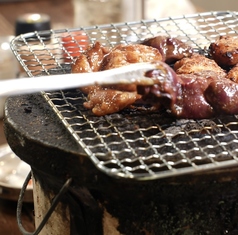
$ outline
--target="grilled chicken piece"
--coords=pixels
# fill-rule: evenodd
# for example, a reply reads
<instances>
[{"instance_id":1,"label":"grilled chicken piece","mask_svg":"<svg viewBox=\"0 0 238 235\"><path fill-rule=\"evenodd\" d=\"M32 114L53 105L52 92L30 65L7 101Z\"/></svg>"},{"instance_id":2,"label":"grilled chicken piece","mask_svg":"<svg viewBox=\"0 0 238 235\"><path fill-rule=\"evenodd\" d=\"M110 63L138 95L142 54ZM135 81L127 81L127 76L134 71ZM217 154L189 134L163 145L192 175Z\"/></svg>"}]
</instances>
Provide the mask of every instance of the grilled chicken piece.
<instances>
[{"instance_id":1,"label":"grilled chicken piece","mask_svg":"<svg viewBox=\"0 0 238 235\"><path fill-rule=\"evenodd\" d=\"M193 118L197 119L206 118L211 118L215 113L212 105L208 103L204 95L205 91L212 81L216 81L218 79L216 73L209 71L198 72L200 73L188 74L184 74L178 75L180 85L181 85L179 97L178 96L177 101L173 108L171 106L172 114L179 118Z\"/></svg>"},{"instance_id":2,"label":"grilled chicken piece","mask_svg":"<svg viewBox=\"0 0 238 235\"><path fill-rule=\"evenodd\" d=\"M223 114L238 114L238 84L224 77L219 77L215 71L200 71L199 73L187 74L179 74L169 77L165 80L158 79L158 83L150 88L149 94L154 96L153 101L159 103L169 110L171 114L178 118L188 118L199 119L210 118L216 115Z\"/></svg>"},{"instance_id":3,"label":"grilled chicken piece","mask_svg":"<svg viewBox=\"0 0 238 235\"><path fill-rule=\"evenodd\" d=\"M162 61L162 56L159 51L155 48L144 45L137 44L133 45L119 45L110 49L104 48L98 41L94 46L90 47L87 51L78 58L75 63L72 67L72 72L76 73L85 72L92 72L106 70L115 68L134 63L147 62ZM85 108L92 109L93 113L98 116L114 113L119 111L132 104L142 96L137 93L137 88L135 84L127 85L119 85L107 86L91 86L80 88L84 93L88 94L88 101L84 103Z\"/></svg>"},{"instance_id":4,"label":"grilled chicken piece","mask_svg":"<svg viewBox=\"0 0 238 235\"><path fill-rule=\"evenodd\" d=\"M147 46L138 44L132 45L119 45L113 48L104 47L97 41L93 46L89 47L86 51L77 58L75 62L72 66L72 72L74 73L89 72L93 72L115 68L127 65L133 63L147 62L160 61L162 60L162 56L157 49Z\"/></svg>"},{"instance_id":5,"label":"grilled chicken piece","mask_svg":"<svg viewBox=\"0 0 238 235\"><path fill-rule=\"evenodd\" d=\"M217 114L238 114L238 84L228 79L221 79L223 80L215 81L211 82L205 92L205 97L208 102L212 105L214 109Z\"/></svg>"},{"instance_id":6,"label":"grilled chicken piece","mask_svg":"<svg viewBox=\"0 0 238 235\"><path fill-rule=\"evenodd\" d=\"M144 102L149 103L156 108L164 107L170 110L171 114L178 118L193 118L197 119L204 118L210 118L217 114L238 114L238 84L228 79L232 77L232 72L236 73L237 65L232 69L228 75L215 61L198 54L193 54L191 57L182 59L174 64L175 71L169 66L164 63L164 68L166 76L162 76L159 69L150 71L145 75L153 78L156 83L152 86L137 86L134 84L129 85L93 86L84 88L83 91L88 94L88 101L84 103L85 108L90 109L95 115L100 116L117 112L131 105L140 100ZM158 49L145 45L120 45L110 49L102 47L99 42L87 50L85 54L80 56L72 68L72 72L91 72L115 68L131 63L155 61L162 60L162 56Z\"/></svg>"},{"instance_id":7,"label":"grilled chicken piece","mask_svg":"<svg viewBox=\"0 0 238 235\"><path fill-rule=\"evenodd\" d=\"M216 72L206 70L208 71L200 71L199 73L187 74L179 74L168 77L164 80L158 79L157 84L151 87L148 93L141 93L142 95L147 94L153 95L153 102L157 102L169 110L171 114L178 118L186 118L199 119L210 118L216 115L223 114L238 114L238 84L224 77L218 77Z\"/></svg>"},{"instance_id":8,"label":"grilled chicken piece","mask_svg":"<svg viewBox=\"0 0 238 235\"><path fill-rule=\"evenodd\" d=\"M99 71L100 67L105 55L108 53L110 49L103 47L100 42L96 42L95 44L87 48L87 50L78 57L75 62L71 67L72 73L76 73L93 72ZM92 91L95 90L95 86L87 86L89 87L85 87L81 88L82 91L87 94L88 93L92 90Z\"/></svg>"},{"instance_id":9,"label":"grilled chicken piece","mask_svg":"<svg viewBox=\"0 0 238 235\"><path fill-rule=\"evenodd\" d=\"M207 102L204 95L205 91L212 81L216 81L221 79L217 78L216 72L210 71L204 71L199 73L189 74L182 74L178 75L174 74L172 76L168 76L165 80L158 79L157 84L151 87L149 92L151 100L151 95L153 95L153 101L162 105L170 111L172 115L178 118L194 118L199 119L204 118L208 118L212 117L215 113L213 108L211 104Z\"/></svg>"},{"instance_id":10,"label":"grilled chicken piece","mask_svg":"<svg viewBox=\"0 0 238 235\"><path fill-rule=\"evenodd\" d=\"M236 83L238 83L238 64L236 65L232 68L230 70L227 74L227 78Z\"/></svg>"},{"instance_id":11,"label":"grilled chicken piece","mask_svg":"<svg viewBox=\"0 0 238 235\"><path fill-rule=\"evenodd\" d=\"M184 58L174 64L174 70L175 70L177 74L189 74L198 73L204 71L212 71L216 73L218 77L224 77L226 76L226 72L219 66L217 65L215 61L205 57L205 56L198 54L194 54L189 58Z\"/></svg>"},{"instance_id":12,"label":"grilled chicken piece","mask_svg":"<svg viewBox=\"0 0 238 235\"><path fill-rule=\"evenodd\" d=\"M106 70L123 66L133 63L147 62L160 61L162 60L162 56L160 52L156 49L152 47L147 46L138 44L133 44L135 45L119 45L113 48L105 57L102 63L101 69L99 70Z\"/></svg>"},{"instance_id":13,"label":"grilled chicken piece","mask_svg":"<svg viewBox=\"0 0 238 235\"><path fill-rule=\"evenodd\" d=\"M88 95L88 101L84 103L84 107L88 109L91 109L94 114L98 116L102 116L107 114L111 114L119 111L127 107L132 104L137 100L141 98L141 97L136 91L134 92L128 92L110 89L106 89L100 88L94 92L90 92Z\"/></svg>"},{"instance_id":14,"label":"grilled chicken piece","mask_svg":"<svg viewBox=\"0 0 238 235\"><path fill-rule=\"evenodd\" d=\"M209 48L213 59L215 60L217 64L224 68L228 68L237 64L238 62L238 40L236 37L228 36L221 36L220 38L213 43L211 43Z\"/></svg>"},{"instance_id":15,"label":"grilled chicken piece","mask_svg":"<svg viewBox=\"0 0 238 235\"><path fill-rule=\"evenodd\" d=\"M175 104L180 91L180 84L179 84L177 75L171 67L165 63L161 62L162 66L163 64L163 69L159 70L154 69L154 70L149 71L144 75L151 78L155 81L153 86L138 86L137 89L138 93L142 95L142 99L144 102L149 104L156 108L161 107L161 104L166 107L173 107ZM160 72L163 71L162 73Z\"/></svg>"},{"instance_id":16,"label":"grilled chicken piece","mask_svg":"<svg viewBox=\"0 0 238 235\"><path fill-rule=\"evenodd\" d=\"M99 42L97 42L92 46L90 46L87 50L78 57L73 65L72 65L71 69L73 73L93 72L99 71L103 60L105 55L109 53L110 49L102 46Z\"/></svg>"},{"instance_id":17,"label":"grilled chicken piece","mask_svg":"<svg viewBox=\"0 0 238 235\"><path fill-rule=\"evenodd\" d=\"M186 57L190 56L193 52L192 48L187 44L176 38L169 37L165 36L155 36L157 37L147 39L142 42L141 44L151 46L158 49L160 53L161 53L163 57L163 61L164 61L169 64L175 63L177 61L185 57Z\"/></svg>"}]
</instances>

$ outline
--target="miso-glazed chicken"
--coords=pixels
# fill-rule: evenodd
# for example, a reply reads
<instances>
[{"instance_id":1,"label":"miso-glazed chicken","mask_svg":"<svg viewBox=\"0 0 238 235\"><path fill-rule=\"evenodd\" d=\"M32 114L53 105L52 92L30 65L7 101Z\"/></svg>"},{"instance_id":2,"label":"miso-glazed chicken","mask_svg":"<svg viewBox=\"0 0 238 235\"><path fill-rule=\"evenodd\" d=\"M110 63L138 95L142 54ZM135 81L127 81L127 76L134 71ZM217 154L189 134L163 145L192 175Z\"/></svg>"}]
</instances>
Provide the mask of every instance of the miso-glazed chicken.
<instances>
[{"instance_id":1,"label":"miso-glazed chicken","mask_svg":"<svg viewBox=\"0 0 238 235\"><path fill-rule=\"evenodd\" d=\"M195 119L208 118L221 114L238 114L238 58L237 54L238 46L238 39L228 36L221 37L214 42L210 44L211 58L208 58L193 51L191 47L177 38L173 38L162 36L158 36L133 45L119 45L112 48L103 47L100 43L96 43L85 51L75 62L72 66L72 72L76 73L83 72L93 72L116 68L132 63L149 62L154 62L159 61L163 65L166 72L166 77L161 78L160 70L148 71L145 75L153 78L154 85L148 86L142 86L134 84L128 85L100 86L93 86L80 89L88 95L88 100L84 104L85 108L91 109L94 114L100 116L117 112L138 102L150 104L152 110L166 109L173 115L178 118L191 118Z\"/></svg>"}]
</instances>

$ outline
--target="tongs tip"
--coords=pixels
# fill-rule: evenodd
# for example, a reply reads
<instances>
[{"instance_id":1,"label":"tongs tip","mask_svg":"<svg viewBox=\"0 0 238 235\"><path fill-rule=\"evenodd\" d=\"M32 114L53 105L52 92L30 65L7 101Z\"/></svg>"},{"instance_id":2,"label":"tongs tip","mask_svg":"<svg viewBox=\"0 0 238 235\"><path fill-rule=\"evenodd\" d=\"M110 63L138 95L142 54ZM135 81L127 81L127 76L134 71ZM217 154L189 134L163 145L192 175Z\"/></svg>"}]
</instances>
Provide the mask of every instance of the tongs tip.
<instances>
[{"instance_id":1,"label":"tongs tip","mask_svg":"<svg viewBox=\"0 0 238 235\"><path fill-rule=\"evenodd\" d=\"M164 62L162 61L156 61L152 62L138 63L133 64L131 68L135 69L132 72L132 76L126 76L126 73L124 78L128 81L129 79L130 83L132 83L143 86L151 86L157 84L159 80L168 78L173 72L172 68Z\"/></svg>"}]
</instances>

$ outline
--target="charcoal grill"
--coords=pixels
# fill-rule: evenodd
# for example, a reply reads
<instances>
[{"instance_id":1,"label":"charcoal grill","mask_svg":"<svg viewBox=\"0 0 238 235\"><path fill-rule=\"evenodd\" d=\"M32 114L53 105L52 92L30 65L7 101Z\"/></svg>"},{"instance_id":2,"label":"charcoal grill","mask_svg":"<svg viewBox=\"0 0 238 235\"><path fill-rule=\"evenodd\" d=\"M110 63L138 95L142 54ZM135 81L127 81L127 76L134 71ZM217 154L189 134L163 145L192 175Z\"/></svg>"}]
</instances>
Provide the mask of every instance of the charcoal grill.
<instances>
[{"instance_id":1,"label":"charcoal grill","mask_svg":"<svg viewBox=\"0 0 238 235\"><path fill-rule=\"evenodd\" d=\"M68 177L73 181L63 201L69 208L71 215L70 234L113 234L106 233L102 219L112 225L116 234L144 234L149 231L153 234L183 234L207 232L211 234L225 234L229 232L237 232L238 205L237 158L237 134L238 116L222 116L211 119L195 120L176 119L165 112L148 113L146 109L138 107L102 117L96 117L82 106L86 97L77 89L51 92L43 92L39 95L31 95L8 99L6 106L6 115L5 128L8 141L14 152L32 166L34 177L50 200L52 191L56 194ZM206 48L221 35L237 35L238 12L212 12L153 20L105 25L84 28L57 30L30 33L18 36L11 43L12 50L29 77L54 74L70 73L70 66L74 59L75 48L83 50L82 44L75 39L84 34L89 38L90 44L99 41L106 46L113 46L119 43L134 43L159 34L177 37L198 50L206 53ZM63 37L71 38L70 46L65 44ZM119 225L115 224L114 219L120 221ZM67 214L64 210L60 214Z\"/></svg>"},{"instance_id":2,"label":"charcoal grill","mask_svg":"<svg viewBox=\"0 0 238 235\"><path fill-rule=\"evenodd\" d=\"M237 164L237 123L237 116L216 118L211 120L177 120L160 113L147 113L134 110L129 110L99 118L94 116L82 106L86 98L77 90L46 93L42 93L45 98L62 122L97 168L110 176L128 178L139 180L147 180L224 167L232 166ZM70 65L74 59L75 47L82 51L82 42L78 41L79 35L86 35L91 43L99 41L105 46L114 46L119 43L134 43L159 34L178 38L199 50L206 50L210 43L222 35L237 35L237 12L211 12L186 16L166 18L158 20L149 20L138 22L96 26L85 28L29 33L15 38L11 44L12 49L17 58L29 76L36 76L40 74L53 74L70 73ZM63 41L65 37L71 38L70 46Z\"/></svg>"}]
</instances>

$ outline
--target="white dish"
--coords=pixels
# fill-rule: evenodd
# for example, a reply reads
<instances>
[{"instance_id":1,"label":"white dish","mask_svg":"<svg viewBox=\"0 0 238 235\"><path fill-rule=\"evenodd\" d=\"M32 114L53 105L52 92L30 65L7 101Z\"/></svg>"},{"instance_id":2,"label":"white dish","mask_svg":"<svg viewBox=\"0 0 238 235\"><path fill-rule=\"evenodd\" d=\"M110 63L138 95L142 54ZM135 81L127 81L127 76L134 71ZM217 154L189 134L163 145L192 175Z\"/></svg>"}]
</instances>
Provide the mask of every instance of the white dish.
<instances>
[{"instance_id":1,"label":"white dish","mask_svg":"<svg viewBox=\"0 0 238 235\"><path fill-rule=\"evenodd\" d=\"M17 200L19 196L20 191L27 176L31 169L29 165L21 160L20 158L15 155L7 144L5 144L0 146L0 197L13 200ZM24 199L24 201L32 201L32 184L30 183L27 188Z\"/></svg>"}]
</instances>

